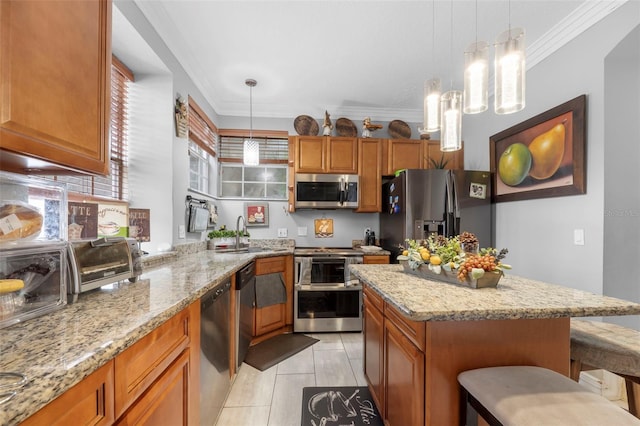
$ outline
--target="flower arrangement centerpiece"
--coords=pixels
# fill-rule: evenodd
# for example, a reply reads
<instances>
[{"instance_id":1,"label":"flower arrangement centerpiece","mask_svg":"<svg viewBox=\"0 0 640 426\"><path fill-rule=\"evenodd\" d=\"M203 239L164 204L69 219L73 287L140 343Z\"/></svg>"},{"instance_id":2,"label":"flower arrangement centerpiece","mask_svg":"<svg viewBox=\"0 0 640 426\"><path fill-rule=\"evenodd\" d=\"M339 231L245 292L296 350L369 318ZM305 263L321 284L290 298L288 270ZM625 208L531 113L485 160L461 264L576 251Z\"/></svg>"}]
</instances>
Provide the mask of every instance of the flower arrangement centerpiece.
<instances>
[{"instance_id":1,"label":"flower arrangement centerpiece","mask_svg":"<svg viewBox=\"0 0 640 426\"><path fill-rule=\"evenodd\" d=\"M406 239L407 244L401 255L397 258L403 266L406 272L412 273L426 278L455 283L465 283L473 288L490 287L495 287L506 269L511 269L510 265L502 262L509 250L505 249L499 250L493 248L479 248L478 238L470 232L464 232L459 235L450 237L432 235L428 239L419 241Z\"/></svg>"}]
</instances>

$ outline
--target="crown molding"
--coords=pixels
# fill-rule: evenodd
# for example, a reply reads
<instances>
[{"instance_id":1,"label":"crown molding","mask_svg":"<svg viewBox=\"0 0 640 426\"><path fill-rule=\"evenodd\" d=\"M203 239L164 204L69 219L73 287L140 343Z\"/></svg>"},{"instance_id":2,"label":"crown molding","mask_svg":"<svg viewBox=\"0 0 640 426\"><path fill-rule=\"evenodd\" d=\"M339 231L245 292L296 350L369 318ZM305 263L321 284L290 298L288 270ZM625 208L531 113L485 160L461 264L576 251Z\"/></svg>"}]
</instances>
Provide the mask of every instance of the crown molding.
<instances>
[{"instance_id":1,"label":"crown molding","mask_svg":"<svg viewBox=\"0 0 640 426\"><path fill-rule=\"evenodd\" d=\"M591 1L587 0L538 39L534 41L527 47L526 52L527 69L530 69L598 22L630 0Z\"/></svg>"}]
</instances>

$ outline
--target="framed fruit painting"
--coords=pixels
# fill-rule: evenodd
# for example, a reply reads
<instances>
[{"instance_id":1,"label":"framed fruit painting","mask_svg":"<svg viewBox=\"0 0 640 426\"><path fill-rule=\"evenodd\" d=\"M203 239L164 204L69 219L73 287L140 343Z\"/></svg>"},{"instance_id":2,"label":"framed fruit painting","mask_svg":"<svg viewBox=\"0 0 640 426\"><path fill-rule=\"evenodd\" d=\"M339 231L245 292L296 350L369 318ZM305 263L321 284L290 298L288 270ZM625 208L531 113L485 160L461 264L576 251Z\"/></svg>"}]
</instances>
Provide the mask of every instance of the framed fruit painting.
<instances>
[{"instance_id":1,"label":"framed fruit painting","mask_svg":"<svg viewBox=\"0 0 640 426\"><path fill-rule=\"evenodd\" d=\"M551 197L569 195L584 194L586 190L586 168L585 150L586 122L585 118L586 104L586 95L582 95L490 137L490 159L494 182L493 201L498 202Z\"/></svg>"}]
</instances>

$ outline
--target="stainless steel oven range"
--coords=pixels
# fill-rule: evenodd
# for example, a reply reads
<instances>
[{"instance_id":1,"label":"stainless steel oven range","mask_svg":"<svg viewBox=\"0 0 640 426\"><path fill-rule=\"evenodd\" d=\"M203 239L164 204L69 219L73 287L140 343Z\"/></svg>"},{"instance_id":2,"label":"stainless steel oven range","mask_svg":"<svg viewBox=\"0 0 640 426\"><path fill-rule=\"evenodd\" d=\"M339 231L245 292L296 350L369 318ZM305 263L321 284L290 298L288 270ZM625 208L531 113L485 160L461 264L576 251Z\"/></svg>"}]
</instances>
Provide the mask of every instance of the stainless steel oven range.
<instances>
[{"instance_id":1,"label":"stainless steel oven range","mask_svg":"<svg viewBox=\"0 0 640 426\"><path fill-rule=\"evenodd\" d=\"M358 279L350 273L350 264L363 263L363 253L352 249L330 248L295 248L294 253L295 264L294 319L294 332L329 332L362 331L362 287Z\"/></svg>"}]
</instances>

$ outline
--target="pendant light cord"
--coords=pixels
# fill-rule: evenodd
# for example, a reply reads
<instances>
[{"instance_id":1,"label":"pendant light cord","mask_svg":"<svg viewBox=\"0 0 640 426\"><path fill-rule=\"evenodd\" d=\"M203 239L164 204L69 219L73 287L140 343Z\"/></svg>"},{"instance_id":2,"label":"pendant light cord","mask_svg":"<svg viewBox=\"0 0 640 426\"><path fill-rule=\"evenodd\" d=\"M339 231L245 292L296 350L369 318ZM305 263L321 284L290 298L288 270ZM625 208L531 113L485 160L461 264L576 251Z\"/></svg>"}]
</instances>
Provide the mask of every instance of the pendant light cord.
<instances>
[{"instance_id":1,"label":"pendant light cord","mask_svg":"<svg viewBox=\"0 0 640 426\"><path fill-rule=\"evenodd\" d=\"M432 61L432 74L434 73L433 69L435 69L435 0L432 0L432 47L431 51L432 55L431 59Z\"/></svg>"},{"instance_id":2,"label":"pendant light cord","mask_svg":"<svg viewBox=\"0 0 640 426\"><path fill-rule=\"evenodd\" d=\"M450 70L453 70L453 0L451 0L451 6L450 21L451 19L450 28L450 35L451 33L450 40ZM451 73L451 77L450 82L451 86L451 90L453 90L453 73Z\"/></svg>"},{"instance_id":3,"label":"pendant light cord","mask_svg":"<svg viewBox=\"0 0 640 426\"><path fill-rule=\"evenodd\" d=\"M253 86L250 85L250 133L249 138L252 139L252 100L252 94Z\"/></svg>"},{"instance_id":4,"label":"pendant light cord","mask_svg":"<svg viewBox=\"0 0 640 426\"><path fill-rule=\"evenodd\" d=\"M475 0L475 40L476 46L475 50L477 50L478 34L478 15L477 10L478 0Z\"/></svg>"}]
</instances>

